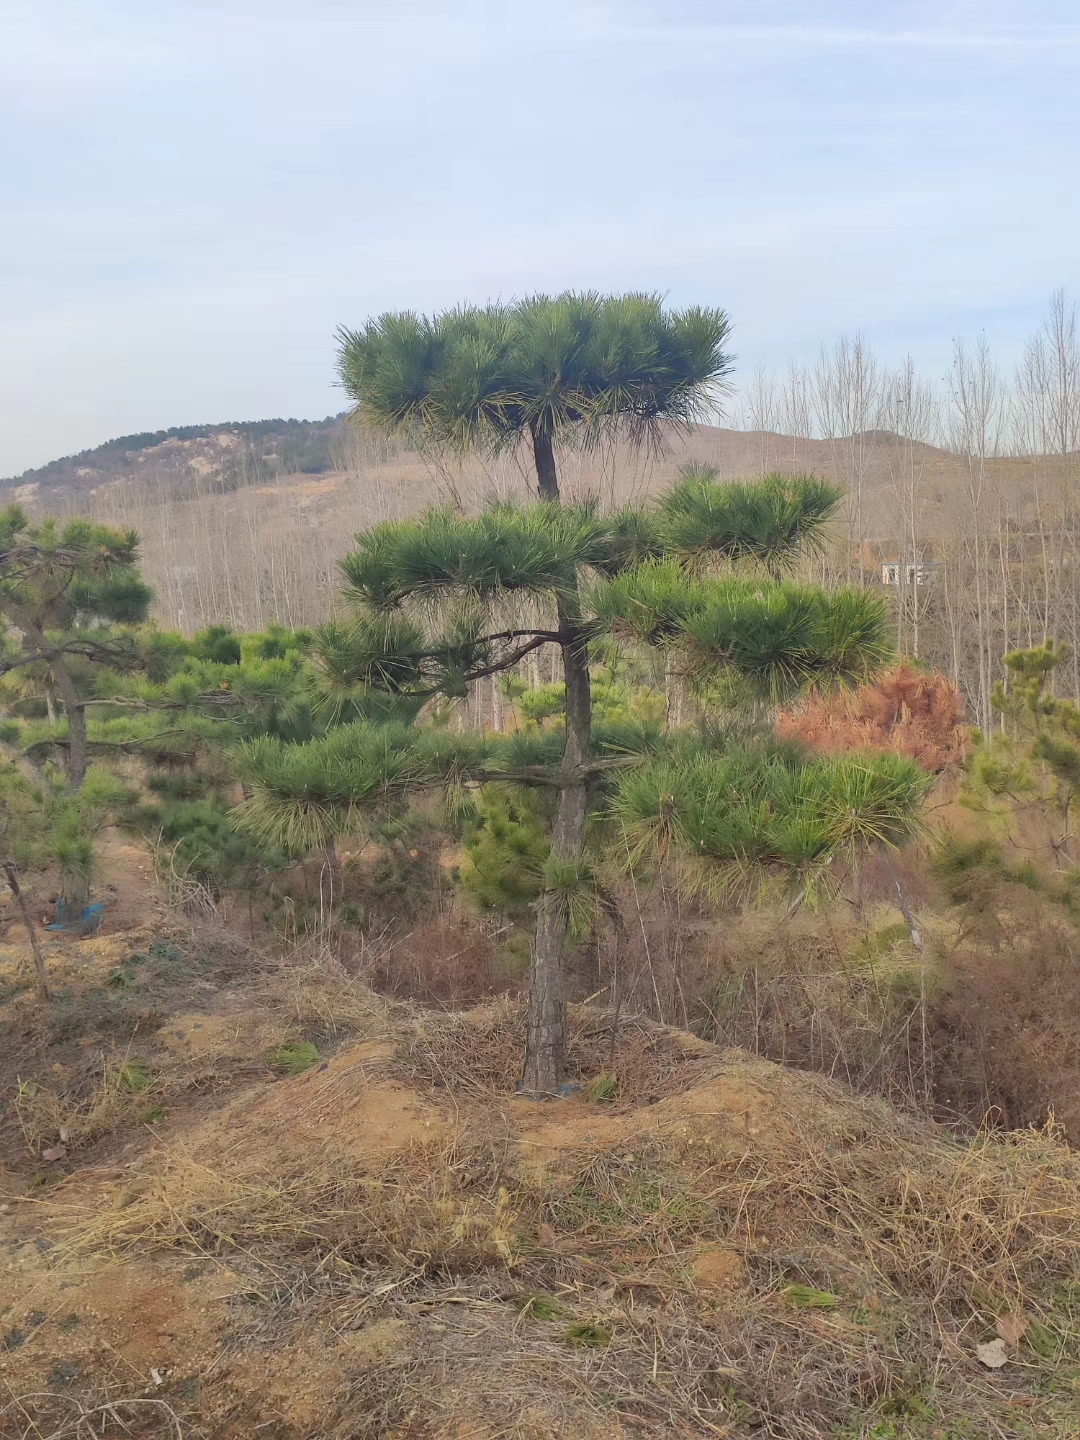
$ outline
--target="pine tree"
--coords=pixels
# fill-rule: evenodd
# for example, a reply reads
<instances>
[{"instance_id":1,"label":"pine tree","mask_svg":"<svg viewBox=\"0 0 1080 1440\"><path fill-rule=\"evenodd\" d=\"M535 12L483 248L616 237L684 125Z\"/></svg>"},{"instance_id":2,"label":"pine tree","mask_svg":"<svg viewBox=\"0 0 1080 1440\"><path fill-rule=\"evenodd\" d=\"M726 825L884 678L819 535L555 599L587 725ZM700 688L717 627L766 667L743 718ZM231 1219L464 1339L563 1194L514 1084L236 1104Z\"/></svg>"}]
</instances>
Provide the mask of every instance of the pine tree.
<instances>
[{"instance_id":1,"label":"pine tree","mask_svg":"<svg viewBox=\"0 0 1080 1440\"><path fill-rule=\"evenodd\" d=\"M754 484L720 485L713 473L693 468L658 506L604 517L595 506L564 504L558 488L557 446L595 443L615 431L640 444L666 424L687 427L702 396L728 371L726 318L719 311L666 312L654 297L567 296L436 316L386 315L341 338L340 374L364 421L447 445L502 451L524 444L532 451L539 500L526 506L497 505L471 516L446 508L366 531L342 563L352 623L334 622L317 636L316 651L328 692L380 690L399 697L463 696L478 679L507 672L541 646L556 646L562 660L565 719L557 753L503 774L554 787L558 800L537 908L523 1090L551 1094L561 1082L565 1046L564 959L584 871L585 824L590 784L633 757L604 754L593 722L589 646L607 632L676 653L689 674L735 673L762 701L776 702L806 685L860 680L888 656L886 614L880 599L861 589L826 592L779 578L818 537L840 498L835 488L813 479L772 477ZM742 860L804 872L842 845L873 837L895 844L909 828L922 783L913 766L891 759L821 762L796 783L776 764L759 775L754 805L731 801L731 783L752 780L755 766L704 773L705 757L676 762L698 781L678 786L659 760L643 767L653 784L615 801L642 855L666 825L669 838L728 868ZM690 817L705 794L728 823L707 833ZM668 784L686 818L670 823Z\"/></svg>"},{"instance_id":2,"label":"pine tree","mask_svg":"<svg viewBox=\"0 0 1080 1440\"><path fill-rule=\"evenodd\" d=\"M34 666L62 701L67 721L68 787L74 793L81 788L89 761L85 707L93 698L95 672L103 669L122 672L141 669L141 658L132 637L114 628L144 620L152 594L137 572L138 539L134 532L121 532L80 518L62 525L50 518L33 525L17 505L0 513L0 618L7 630L0 656L0 674Z\"/></svg>"},{"instance_id":3,"label":"pine tree","mask_svg":"<svg viewBox=\"0 0 1080 1440\"><path fill-rule=\"evenodd\" d=\"M1072 699L1059 699L1052 694L1054 672L1071 658L1070 646L1047 640L1043 645L1006 654L1003 662L1008 673L1008 683L997 682L992 693L992 707L1008 721L1008 730L984 737L976 731L974 748L967 764L966 785L968 797L977 801L988 797L1036 807L1045 817L1048 841L1059 867L1073 860L1072 816L1080 789L1080 707Z\"/></svg>"}]
</instances>

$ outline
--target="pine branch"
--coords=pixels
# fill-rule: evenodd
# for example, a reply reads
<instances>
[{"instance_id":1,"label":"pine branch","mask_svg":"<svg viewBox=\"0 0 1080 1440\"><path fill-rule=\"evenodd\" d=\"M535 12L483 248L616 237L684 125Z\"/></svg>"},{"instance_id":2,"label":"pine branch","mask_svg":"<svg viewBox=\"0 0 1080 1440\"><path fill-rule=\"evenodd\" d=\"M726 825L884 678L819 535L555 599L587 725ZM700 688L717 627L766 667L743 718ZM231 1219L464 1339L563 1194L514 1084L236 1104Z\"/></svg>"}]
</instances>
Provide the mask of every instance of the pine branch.
<instances>
[{"instance_id":1,"label":"pine branch","mask_svg":"<svg viewBox=\"0 0 1080 1440\"><path fill-rule=\"evenodd\" d=\"M520 638L528 636L552 643L563 643L565 637L561 631L553 630L529 629L515 629L480 637L476 643L480 646L498 641Z\"/></svg>"},{"instance_id":2,"label":"pine branch","mask_svg":"<svg viewBox=\"0 0 1080 1440\"><path fill-rule=\"evenodd\" d=\"M546 644L559 639L550 632L544 632L493 664L467 672L464 679L468 683L505 671L528 654Z\"/></svg>"},{"instance_id":3,"label":"pine branch","mask_svg":"<svg viewBox=\"0 0 1080 1440\"><path fill-rule=\"evenodd\" d=\"M7 659L0 657L0 675L8 673L22 666L34 663L49 658L39 651L34 651L19 656L13 659Z\"/></svg>"},{"instance_id":4,"label":"pine branch","mask_svg":"<svg viewBox=\"0 0 1080 1440\"><path fill-rule=\"evenodd\" d=\"M152 735L123 741L88 740L87 744L90 751L119 751L125 753L135 753L152 746L162 740L179 736L190 736L190 732L183 729L173 729L156 733ZM51 750L70 750L70 741L67 737L57 736L38 740L25 748L21 753L35 763L39 756Z\"/></svg>"},{"instance_id":5,"label":"pine branch","mask_svg":"<svg viewBox=\"0 0 1080 1440\"><path fill-rule=\"evenodd\" d=\"M558 789L576 781L587 780L599 774L630 767L644 762L648 757L641 755L627 755L597 759L580 766L544 765L526 766L513 769L492 769L478 770L469 777L477 783L496 782L509 782Z\"/></svg>"}]
</instances>

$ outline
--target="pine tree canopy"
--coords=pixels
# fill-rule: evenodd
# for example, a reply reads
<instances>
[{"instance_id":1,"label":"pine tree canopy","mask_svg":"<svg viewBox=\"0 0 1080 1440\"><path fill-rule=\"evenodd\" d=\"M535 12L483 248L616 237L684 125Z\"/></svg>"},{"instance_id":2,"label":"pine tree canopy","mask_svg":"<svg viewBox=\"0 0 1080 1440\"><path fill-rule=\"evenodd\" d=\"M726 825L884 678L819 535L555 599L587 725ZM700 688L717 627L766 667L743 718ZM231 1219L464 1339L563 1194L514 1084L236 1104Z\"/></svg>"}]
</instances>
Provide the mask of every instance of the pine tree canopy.
<instances>
[{"instance_id":1,"label":"pine tree canopy","mask_svg":"<svg viewBox=\"0 0 1080 1440\"><path fill-rule=\"evenodd\" d=\"M679 646L687 670L703 676L730 666L768 700L778 701L814 683L854 683L876 668L891 654L886 605L880 596L853 586L829 591L796 582L758 582L740 575L700 580L688 575L676 560L651 561L596 588L592 597L594 612L615 635L648 643Z\"/></svg>"},{"instance_id":2,"label":"pine tree canopy","mask_svg":"<svg viewBox=\"0 0 1080 1440\"><path fill-rule=\"evenodd\" d=\"M237 769L251 792L232 814L241 827L290 853L302 855L325 844L334 835L352 826L366 828L372 812L397 800L420 775L408 733L398 727L361 721L330 730L326 735L302 745L292 745L273 737L260 737L237 748Z\"/></svg>"},{"instance_id":3,"label":"pine tree canopy","mask_svg":"<svg viewBox=\"0 0 1080 1440\"><path fill-rule=\"evenodd\" d=\"M81 518L61 525L51 518L32 526L19 506L11 506L0 514L0 609L18 628L57 633L111 623L134 623L145 618L152 594L136 570L138 539L133 531L117 531Z\"/></svg>"},{"instance_id":4,"label":"pine tree canopy","mask_svg":"<svg viewBox=\"0 0 1080 1440\"><path fill-rule=\"evenodd\" d=\"M819 870L839 854L851 855L870 844L896 846L912 834L912 811L928 782L910 761L893 755L832 757L808 761L762 741L655 759L620 776L610 807L622 828L632 860L673 852L707 864L703 875L725 888L776 876L813 883Z\"/></svg>"},{"instance_id":5,"label":"pine tree canopy","mask_svg":"<svg viewBox=\"0 0 1080 1440\"><path fill-rule=\"evenodd\" d=\"M68 735L54 739L68 754L68 788L77 792L86 774L89 756L84 707L92 688L83 673L91 667L133 672L143 663L133 636L113 629L115 625L130 625L145 618L152 593L136 572L138 541L134 532L114 530L81 518L60 525L51 518L32 525L18 505L0 512L0 625L19 631L19 641L0 644L0 674L30 666L58 693L65 707Z\"/></svg>"},{"instance_id":6,"label":"pine tree canopy","mask_svg":"<svg viewBox=\"0 0 1080 1440\"><path fill-rule=\"evenodd\" d=\"M604 516L595 505L496 504L473 516L444 507L363 532L341 564L353 620L332 622L317 633L315 649L327 703L368 687L398 694L463 694L476 678L511 667L531 650L563 638L557 628L521 621L521 614L551 613L560 596L577 595L583 578L592 576L593 587L582 595L582 625L592 641L605 632L654 645L678 646L687 669L699 673L727 668L737 672L762 696L775 701L815 682L856 682L889 655L885 604L870 592L854 589L830 591L774 577L816 542L839 500L839 491L814 479L781 477L728 485L700 467L691 467L676 487L650 506Z\"/></svg>"},{"instance_id":7,"label":"pine tree canopy","mask_svg":"<svg viewBox=\"0 0 1080 1440\"><path fill-rule=\"evenodd\" d=\"M348 584L346 596L378 610L392 610L410 598L433 598L454 589L488 602L517 591L532 594L566 589L575 582L578 566L600 563L608 556L610 529L594 508L538 502L523 507L499 503L472 517L448 508L432 509L419 519L382 525L356 536L357 549L340 562Z\"/></svg>"},{"instance_id":8,"label":"pine tree canopy","mask_svg":"<svg viewBox=\"0 0 1080 1440\"><path fill-rule=\"evenodd\" d=\"M567 293L552 297L537 295L512 304L452 309L429 317L410 312L382 314L358 330L339 331L339 374L363 421L383 429L411 429L439 443L465 449L480 447L496 452L511 447L528 434L554 439L573 437L588 445L616 427L635 443L654 435L659 424L689 425L698 415L705 387L721 382L732 366L723 348L731 327L723 310L696 307L675 311L666 310L659 295Z\"/></svg>"},{"instance_id":9,"label":"pine tree canopy","mask_svg":"<svg viewBox=\"0 0 1080 1440\"><path fill-rule=\"evenodd\" d=\"M703 560L711 558L734 563L745 560L757 561L773 574L790 569L799 556L819 547L824 524L833 516L842 494L836 486L814 477L771 475L757 481L718 483L718 472L711 467L692 464L683 468L680 481L660 499L658 529L662 550L690 559Z\"/></svg>"},{"instance_id":10,"label":"pine tree canopy","mask_svg":"<svg viewBox=\"0 0 1080 1440\"><path fill-rule=\"evenodd\" d=\"M326 734L303 744L290 744L272 736L259 737L236 748L235 756L238 773L246 783L250 794L232 813L237 824L260 839L295 856L303 856L344 832L366 833L399 810L413 788L454 785L463 774L480 771L488 755L488 743L478 734L457 735L441 729L424 730L398 723L362 719L330 729Z\"/></svg>"}]
</instances>

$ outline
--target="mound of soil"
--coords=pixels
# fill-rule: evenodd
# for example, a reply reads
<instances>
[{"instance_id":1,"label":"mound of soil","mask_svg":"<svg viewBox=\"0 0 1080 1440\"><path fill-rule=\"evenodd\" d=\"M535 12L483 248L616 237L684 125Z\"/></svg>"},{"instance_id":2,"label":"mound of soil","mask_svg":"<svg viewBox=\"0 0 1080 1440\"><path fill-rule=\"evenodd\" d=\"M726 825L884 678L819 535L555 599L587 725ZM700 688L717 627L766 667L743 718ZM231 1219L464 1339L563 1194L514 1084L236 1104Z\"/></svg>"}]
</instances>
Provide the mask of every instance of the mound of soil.
<instances>
[{"instance_id":1,"label":"mound of soil","mask_svg":"<svg viewBox=\"0 0 1080 1440\"><path fill-rule=\"evenodd\" d=\"M260 964L196 936L139 933L71 946L55 967L83 995L84 1030L56 1039L29 1024L31 997L20 991L4 1007L38 1044L39 1077L8 1111L3 1209L0 1436L110 1435L347 1440L362 1437L735 1436L817 1437L1072 1436L1080 1389L1080 1161L1048 1132L967 1143L829 1083L641 1020L576 1009L571 1061L579 1089L565 1100L540 1105L512 1093L521 1051L516 1001L439 1017L385 1004L344 973ZM86 995L154 1014L118 1047ZM91 1054L105 1082L86 1094L73 1080L77 1051Z\"/></svg>"}]
</instances>

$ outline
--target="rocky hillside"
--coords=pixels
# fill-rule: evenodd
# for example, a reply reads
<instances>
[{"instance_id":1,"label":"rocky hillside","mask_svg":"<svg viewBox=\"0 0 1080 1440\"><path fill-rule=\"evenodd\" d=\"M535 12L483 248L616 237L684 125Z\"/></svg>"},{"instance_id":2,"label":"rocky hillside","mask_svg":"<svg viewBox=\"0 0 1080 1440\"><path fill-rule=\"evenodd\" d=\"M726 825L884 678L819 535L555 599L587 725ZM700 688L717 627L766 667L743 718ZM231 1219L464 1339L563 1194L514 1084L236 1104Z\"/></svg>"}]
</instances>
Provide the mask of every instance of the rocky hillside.
<instances>
[{"instance_id":1,"label":"rocky hillside","mask_svg":"<svg viewBox=\"0 0 1080 1440\"><path fill-rule=\"evenodd\" d=\"M122 482L167 482L167 488L178 498L209 493L226 493L247 484L289 474L320 474L340 467L344 415L316 421L277 418L257 421L185 426L118 437L96 447L0 481L0 497L48 508L82 498L97 497L102 490Z\"/></svg>"}]
</instances>

